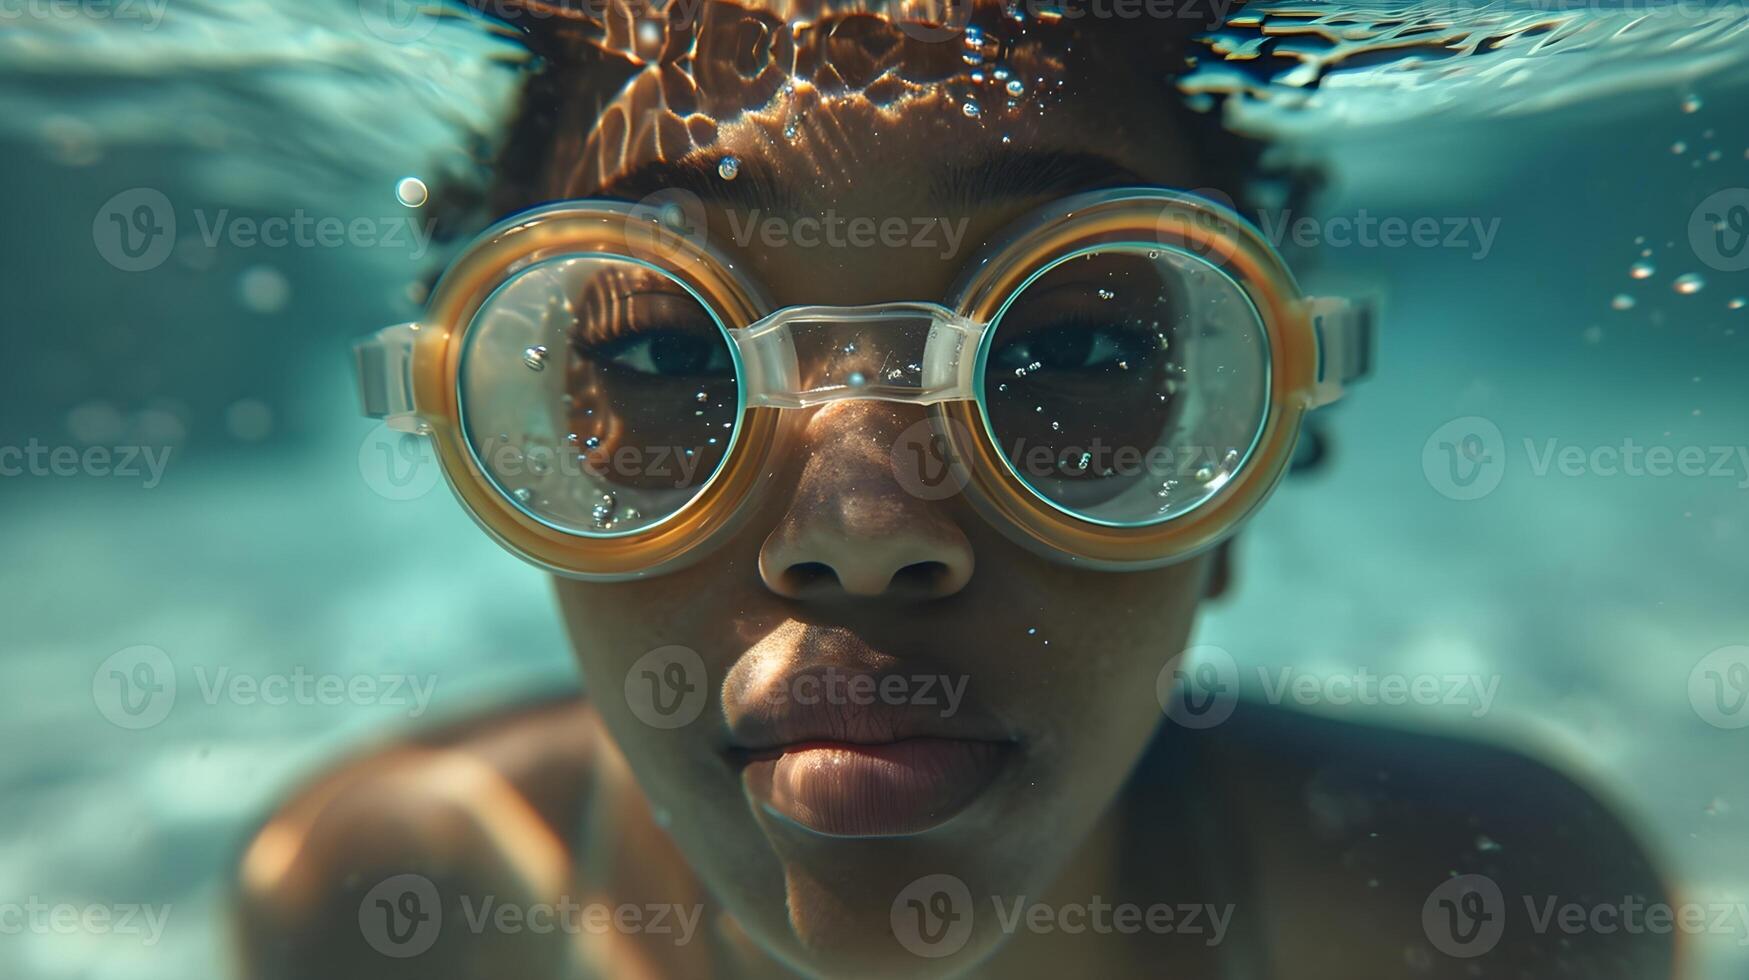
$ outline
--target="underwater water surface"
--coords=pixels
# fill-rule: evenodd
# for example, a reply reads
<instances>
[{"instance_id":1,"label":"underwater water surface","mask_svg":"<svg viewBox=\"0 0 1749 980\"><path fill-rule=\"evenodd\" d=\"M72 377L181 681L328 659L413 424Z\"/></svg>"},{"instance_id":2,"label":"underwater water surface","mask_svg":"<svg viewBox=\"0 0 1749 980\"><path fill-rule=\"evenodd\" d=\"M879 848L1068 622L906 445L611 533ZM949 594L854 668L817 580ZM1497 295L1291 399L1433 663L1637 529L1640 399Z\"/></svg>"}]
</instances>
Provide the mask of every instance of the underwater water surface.
<instances>
[{"instance_id":1,"label":"underwater water surface","mask_svg":"<svg viewBox=\"0 0 1749 980\"><path fill-rule=\"evenodd\" d=\"M420 237L418 187L469 173L515 95L519 50L466 18L446 19L416 44L397 44L341 0L170 0L157 23L83 17L0 22L0 152L7 166L0 446L155 446L130 475L0 477L0 727L0 901L152 905L167 910L159 936L29 933L0 936L0 977L151 980L225 975L228 889L239 848L273 801L328 760L384 736L527 695L579 686L545 579L478 533L426 459L358 413L347 345L369 329L415 316L417 287L452 245ZM1443 3L1431 9L1444 34L1391 61L1266 29L1331 16L1336 4L1278 4L1220 33L1215 51L1269 53L1271 68L1213 58L1184 87L1243 128L1278 136L1282 157L1318 161L1330 178L1313 211L1266 220L1312 289L1362 283L1387 297L1376 375L1328 419L1329 465L1288 482L1239 542L1240 586L1202 621L1195 640L1230 654L1249 697L1283 672L1427 672L1497 679L1489 701L1422 710L1358 703L1307 708L1510 744L1552 760L1620 806L1689 901L1749 903L1749 761L1728 648L1749 644L1749 267L1732 249L1736 207L1749 219L1749 32L1738 5L1574 10ZM119 724L96 689L112 656L145 645L177 665L177 709L147 728ZM366 706L217 696L233 676L417 677L424 686ZM274 248L208 242L218 222L365 219L376 244ZM176 220L176 243L156 264L113 245L141 203L163 200ZM1735 979L1749 970L1749 922L1742 933L1699 937L1694 976ZM1595 450L1697 449L1705 463L1694 472L1605 471ZM1348 5L1338 27L1364 46L1390 21L1399 39L1417 4ZM1408 243L1384 230L1421 221L1434 231Z\"/></svg>"}]
</instances>

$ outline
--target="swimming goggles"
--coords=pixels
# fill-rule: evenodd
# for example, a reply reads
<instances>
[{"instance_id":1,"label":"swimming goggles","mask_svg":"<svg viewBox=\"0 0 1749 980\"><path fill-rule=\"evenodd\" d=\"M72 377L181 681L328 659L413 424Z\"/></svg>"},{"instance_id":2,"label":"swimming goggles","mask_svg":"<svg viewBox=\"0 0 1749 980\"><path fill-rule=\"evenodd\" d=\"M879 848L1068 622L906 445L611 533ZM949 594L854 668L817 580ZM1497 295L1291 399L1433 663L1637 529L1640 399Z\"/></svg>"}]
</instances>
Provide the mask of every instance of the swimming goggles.
<instances>
[{"instance_id":1,"label":"swimming goggles","mask_svg":"<svg viewBox=\"0 0 1749 980\"><path fill-rule=\"evenodd\" d=\"M438 282L421 321L386 328L355 347L365 414L430 438L447 479L471 515L511 552L564 577L611 580L650 575L697 559L731 532L796 443L806 409L852 399L927 406L926 438L893 450L892 464L918 493L963 493L996 528L1047 557L1100 569L1153 568L1216 545L1263 502L1286 470L1306 411L1331 403L1370 367L1375 334L1370 306L1302 295L1276 251L1240 216L1204 198L1155 188L1125 188L1075 196L1025 218L975 258L945 301L773 308L758 285L707 244L678 207L593 200L570 201L519 214L484 233Z\"/></svg>"}]
</instances>

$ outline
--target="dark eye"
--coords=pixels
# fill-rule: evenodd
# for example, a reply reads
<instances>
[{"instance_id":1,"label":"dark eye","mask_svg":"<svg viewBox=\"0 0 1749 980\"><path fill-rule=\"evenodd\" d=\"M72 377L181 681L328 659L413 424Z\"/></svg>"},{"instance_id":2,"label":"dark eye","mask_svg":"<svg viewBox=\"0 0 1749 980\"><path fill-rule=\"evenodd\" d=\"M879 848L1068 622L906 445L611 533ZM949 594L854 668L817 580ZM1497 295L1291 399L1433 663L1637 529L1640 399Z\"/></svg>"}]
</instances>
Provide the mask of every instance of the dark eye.
<instances>
[{"instance_id":1,"label":"dark eye","mask_svg":"<svg viewBox=\"0 0 1749 980\"><path fill-rule=\"evenodd\" d=\"M722 374L733 370L728 349L721 336L701 336L694 332L655 330L619 338L590 352L592 356L605 364L634 373L666 378L686 378Z\"/></svg>"},{"instance_id":2,"label":"dark eye","mask_svg":"<svg viewBox=\"0 0 1749 980\"><path fill-rule=\"evenodd\" d=\"M617 294L604 288L586 293L579 305L578 323L573 342L579 356L602 371L651 380L733 376L733 366L727 340L697 300L682 294L644 290Z\"/></svg>"},{"instance_id":3,"label":"dark eye","mask_svg":"<svg viewBox=\"0 0 1749 980\"><path fill-rule=\"evenodd\" d=\"M1040 371L1085 373L1127 369L1146 354L1146 338L1142 331L1110 324L1061 323L1032 331L993 352L992 363L995 368L1029 374Z\"/></svg>"}]
</instances>

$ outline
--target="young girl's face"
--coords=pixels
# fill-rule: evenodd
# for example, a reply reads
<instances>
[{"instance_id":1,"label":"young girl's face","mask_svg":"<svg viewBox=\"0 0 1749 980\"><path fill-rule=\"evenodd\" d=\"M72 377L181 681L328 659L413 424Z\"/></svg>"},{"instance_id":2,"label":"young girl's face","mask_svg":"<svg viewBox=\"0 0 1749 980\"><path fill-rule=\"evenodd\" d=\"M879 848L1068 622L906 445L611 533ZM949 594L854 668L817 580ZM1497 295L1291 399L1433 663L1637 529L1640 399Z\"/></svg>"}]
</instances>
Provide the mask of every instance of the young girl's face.
<instances>
[{"instance_id":1,"label":"young girl's face","mask_svg":"<svg viewBox=\"0 0 1749 980\"><path fill-rule=\"evenodd\" d=\"M1071 857L1118 790L1162 718L1155 680L1184 644L1197 605L1216 577L1210 556L1143 573L1099 573L1050 562L1004 538L956 496L920 491L903 447L926 417L922 408L860 400L803 412L794 451L778 463L750 519L722 546L683 570L618 585L558 581L559 598L594 701L671 836L746 930L784 959L822 972L956 970L989 951L997 940L993 916L978 916L972 937L954 956L920 959L895 934L895 906L916 880L950 874L977 897L1037 895ZM1110 75L1058 86L1048 48L1010 63L1023 93L1011 107L1004 79L940 79L880 104L858 93L720 121L713 144L676 161L655 141L630 140L553 161L556 196L643 198L659 191L699 203L711 243L783 305L943 299L973 254L1020 214L1074 192L1122 184L1197 187L1188 152L1157 119L1133 115L1160 98L1152 66L1111 66ZM851 235L857 220L906 231L904 235ZM733 180L717 171L724 157L738 161ZM652 715L650 699L679 711Z\"/></svg>"}]
</instances>

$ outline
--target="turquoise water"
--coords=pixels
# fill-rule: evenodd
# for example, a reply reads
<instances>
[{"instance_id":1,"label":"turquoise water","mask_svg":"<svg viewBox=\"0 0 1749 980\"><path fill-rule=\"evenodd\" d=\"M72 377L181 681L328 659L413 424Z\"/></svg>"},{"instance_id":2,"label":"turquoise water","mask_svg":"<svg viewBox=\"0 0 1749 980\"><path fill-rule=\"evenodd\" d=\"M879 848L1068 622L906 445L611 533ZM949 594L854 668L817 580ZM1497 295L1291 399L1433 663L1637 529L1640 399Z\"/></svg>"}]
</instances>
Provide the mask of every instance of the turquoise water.
<instances>
[{"instance_id":1,"label":"turquoise water","mask_svg":"<svg viewBox=\"0 0 1749 980\"><path fill-rule=\"evenodd\" d=\"M170 906L161 936L31 933L0 936L0 976L182 979L223 974L225 886L238 847L273 798L349 746L530 692L577 685L544 580L480 535L427 468L398 483L381 469L381 432L356 414L345 345L367 329L412 316L409 288L435 260L412 243L371 247L204 247L202 219L367 216L386 228L410 216L396 182L466 171L472 149L490 143L515 81L515 49L458 18L411 47L373 36L350 3L171 0L154 26L114 19L23 19L0 24L0 138L9 172L4 251L6 386L0 397L0 446L148 444L170 450L160 475L0 478L0 617L10 628L0 664L0 713L11 747L0 758L0 901ZM1742 8L1721 4L1662 21L1644 8L1566 12L1560 29L1522 37L1528 11L1443 5L1441 24L1480 18L1474 53L1393 61L1355 57L1314 87L1293 73L1199 74L1197 90L1240 91L1234 124L1283 135L1282 153L1323 161L1333 174L1317 234L1370 219L1435 217L1452 246L1317 245L1289 250L1311 286L1377 285L1390 303L1377 375L1332 418L1333 456L1325 471L1290 482L1242 539L1240 589L1205 620L1197 639L1231 652L1254 697L1256 670L1480 673L1500 678L1490 711L1323 705L1312 709L1513 744L1557 760L1619 803L1693 902L1749 902L1749 731L1708 723L1689 680L1709 651L1749 643L1749 465L1737 458L1722 476L1536 472L1547 447L1669 446L1731 450L1749 443L1749 308L1749 277L1690 239L1691 216L1716 192L1749 187L1749 41ZM202 694L224 668L239 674L411 674L434 683L428 705L243 704ZM93 687L109 657L141 644L165 651L182 684L175 711L140 731L112 723ZM105 204L138 187L170 201L183 244L152 270L125 273L104 252ZM1474 500L1441 471L1441 427L1476 416L1497 427L1505 466L1496 489ZM1749 936L1706 935L1698 947L1699 977L1743 977Z\"/></svg>"}]
</instances>

